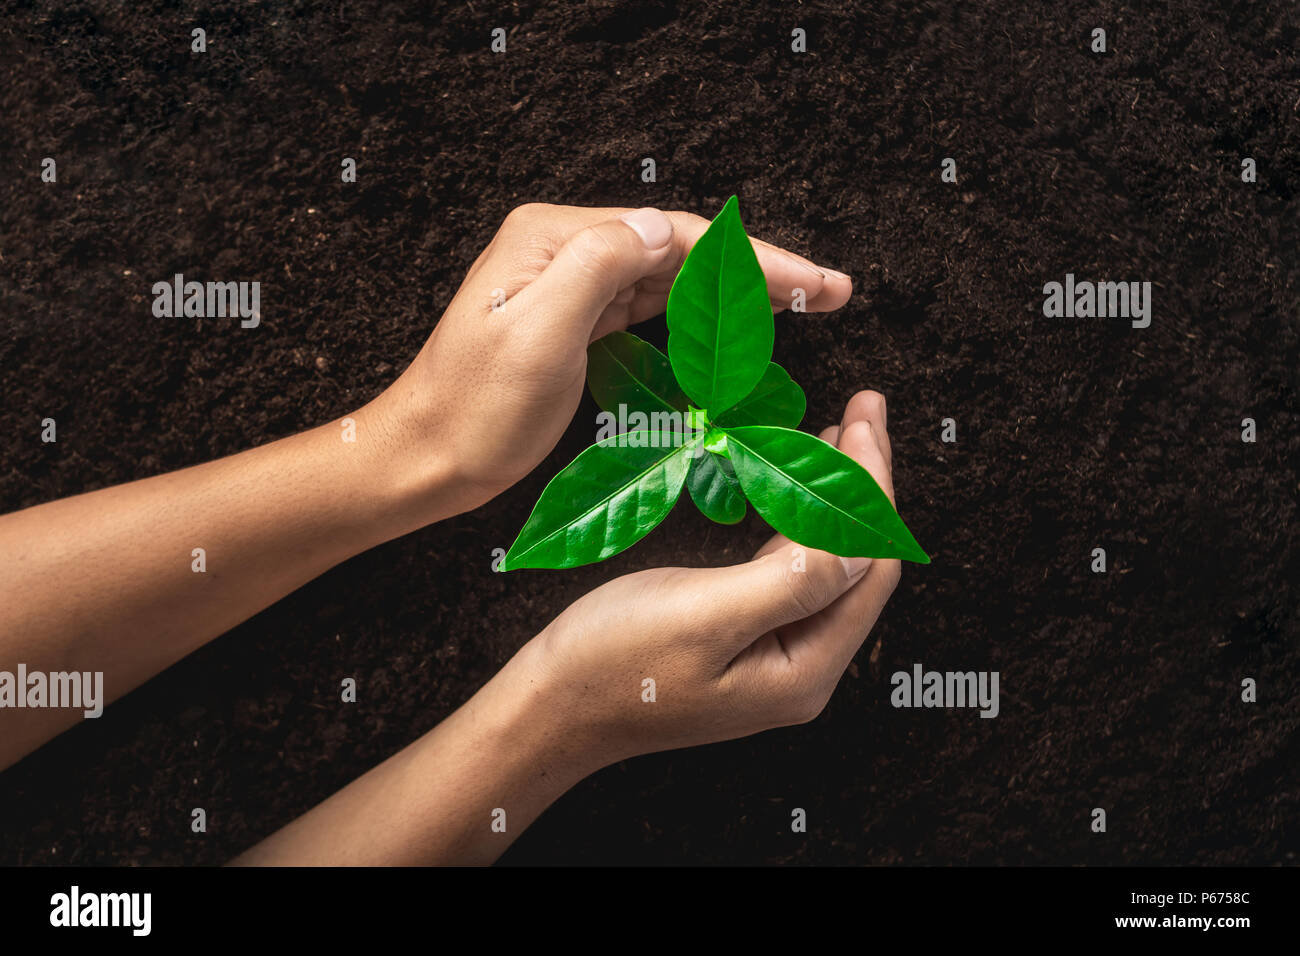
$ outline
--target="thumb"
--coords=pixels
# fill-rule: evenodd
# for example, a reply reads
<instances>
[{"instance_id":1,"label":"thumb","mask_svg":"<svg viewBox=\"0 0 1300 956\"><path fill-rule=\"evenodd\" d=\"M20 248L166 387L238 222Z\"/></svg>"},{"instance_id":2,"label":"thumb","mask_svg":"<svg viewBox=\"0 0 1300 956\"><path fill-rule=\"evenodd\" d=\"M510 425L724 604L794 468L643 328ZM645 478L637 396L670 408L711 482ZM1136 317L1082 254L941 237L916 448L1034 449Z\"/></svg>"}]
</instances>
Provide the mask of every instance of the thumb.
<instances>
[{"instance_id":1,"label":"thumb","mask_svg":"<svg viewBox=\"0 0 1300 956\"><path fill-rule=\"evenodd\" d=\"M588 337L602 312L620 291L663 267L672 251L673 225L668 216L655 208L643 208L582 229L569 238L538 277L517 296L539 315L547 316L566 331Z\"/></svg>"},{"instance_id":2,"label":"thumb","mask_svg":"<svg viewBox=\"0 0 1300 956\"><path fill-rule=\"evenodd\" d=\"M806 548L792 542L743 564L712 570L709 591L716 597L712 608L721 632L734 635L739 645L744 646L768 631L803 619L827 607L863 577L872 559L856 557L842 558L827 552Z\"/></svg>"}]
</instances>

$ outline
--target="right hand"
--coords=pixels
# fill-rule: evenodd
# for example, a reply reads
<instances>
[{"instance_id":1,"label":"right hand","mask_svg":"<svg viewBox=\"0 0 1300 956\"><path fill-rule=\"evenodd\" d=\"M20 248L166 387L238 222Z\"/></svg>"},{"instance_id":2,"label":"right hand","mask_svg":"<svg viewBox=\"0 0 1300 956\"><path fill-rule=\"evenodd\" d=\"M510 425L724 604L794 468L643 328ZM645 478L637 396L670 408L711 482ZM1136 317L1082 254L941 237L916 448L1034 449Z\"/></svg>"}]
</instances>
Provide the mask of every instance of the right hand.
<instances>
[{"instance_id":1,"label":"right hand","mask_svg":"<svg viewBox=\"0 0 1300 956\"><path fill-rule=\"evenodd\" d=\"M410 366L365 412L377 416L376 429L396 452L389 463L400 487L419 486L431 476L443 476L455 511L476 508L530 472L551 451L571 421L584 391L588 345L595 339L664 312L670 287L688 253L710 222L690 213L530 204L514 209L472 268L425 345ZM751 239L775 310L790 308L796 288L803 290L810 313L837 309L850 299L851 279L757 239ZM418 500L414 523L421 524L440 516Z\"/></svg>"},{"instance_id":2,"label":"right hand","mask_svg":"<svg viewBox=\"0 0 1300 956\"><path fill-rule=\"evenodd\" d=\"M659 568L614 579L577 601L520 651L500 676L528 695L551 740L563 741L564 759L585 761L584 774L630 756L736 738L776 727L811 721L820 713L900 579L899 560L840 557L798 546L777 535L747 563L723 568ZM893 501L891 462L884 397L868 390L852 397L839 424L821 435L865 467ZM643 702L643 679L655 680L655 703Z\"/></svg>"}]
</instances>

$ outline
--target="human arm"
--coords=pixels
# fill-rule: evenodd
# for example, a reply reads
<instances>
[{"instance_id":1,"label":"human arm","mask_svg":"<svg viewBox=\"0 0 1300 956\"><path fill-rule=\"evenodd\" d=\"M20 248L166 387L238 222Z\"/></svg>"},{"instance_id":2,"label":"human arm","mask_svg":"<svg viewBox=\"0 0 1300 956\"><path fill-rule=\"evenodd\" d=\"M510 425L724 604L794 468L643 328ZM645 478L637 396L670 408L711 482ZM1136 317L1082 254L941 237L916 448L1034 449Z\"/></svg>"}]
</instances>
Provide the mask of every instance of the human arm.
<instances>
[{"instance_id":1,"label":"human arm","mask_svg":"<svg viewBox=\"0 0 1300 956\"><path fill-rule=\"evenodd\" d=\"M686 213L529 205L514 210L477 261L419 354L395 382L365 407L310 431L208 463L0 516L0 670L103 672L104 702L114 700L211 639L353 554L442 518L479 506L535 467L567 427L582 395L587 345L594 337L662 312L673 276L708 222ZM849 297L848 279L756 241L774 305L787 307L796 287L805 289L811 311L838 307ZM0 712L0 769L80 719L78 709L28 708Z\"/></svg>"},{"instance_id":2,"label":"human arm","mask_svg":"<svg viewBox=\"0 0 1300 956\"><path fill-rule=\"evenodd\" d=\"M897 560L845 559L799 547L777 535L746 564L720 568L658 568L617 578L582 598L554 620L458 711L417 741L238 858L239 864L350 865L478 864L491 863L547 806L584 777L614 762L640 754L730 739L814 718L821 710L896 586L901 570ZM822 434L866 467L892 500L893 490L884 401L877 393L863 392L850 401L840 425ZM645 700L646 679L654 681L654 702Z\"/></svg>"}]
</instances>

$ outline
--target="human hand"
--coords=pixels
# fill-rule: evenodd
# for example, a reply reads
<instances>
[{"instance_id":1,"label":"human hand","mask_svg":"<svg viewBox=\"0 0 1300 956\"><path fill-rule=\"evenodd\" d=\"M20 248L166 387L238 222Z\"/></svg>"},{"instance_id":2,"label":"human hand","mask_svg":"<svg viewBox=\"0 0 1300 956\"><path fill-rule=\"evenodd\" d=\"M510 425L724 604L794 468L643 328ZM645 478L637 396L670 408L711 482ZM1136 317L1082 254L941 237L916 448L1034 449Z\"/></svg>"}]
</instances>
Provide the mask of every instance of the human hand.
<instances>
[{"instance_id":1,"label":"human hand","mask_svg":"<svg viewBox=\"0 0 1300 956\"><path fill-rule=\"evenodd\" d=\"M578 600L523 648L465 704L421 738L237 859L248 864L339 865L483 864L492 862L554 800L596 769L638 754L723 740L812 719L820 712L898 582L900 561L841 557L802 548L777 535L748 563L716 569L660 568L620 577ZM861 392L850 401L839 425L821 434L868 469L892 501L891 462L884 401L876 392ZM654 702L643 699L647 679L654 680Z\"/></svg>"},{"instance_id":2,"label":"human hand","mask_svg":"<svg viewBox=\"0 0 1300 956\"><path fill-rule=\"evenodd\" d=\"M440 475L442 492L452 491L457 511L477 507L530 472L556 444L578 407L585 379L587 346L595 339L664 312L671 284L691 247L710 223L691 213L528 204L514 209L475 263L429 339L408 370L366 410L392 447L402 449L396 468L410 473L406 485L417 486L422 475ZM851 293L851 279L758 240L752 240L776 311L790 307L797 288L804 290L807 311L828 311L844 305Z\"/></svg>"},{"instance_id":3,"label":"human hand","mask_svg":"<svg viewBox=\"0 0 1300 956\"><path fill-rule=\"evenodd\" d=\"M748 563L718 569L659 568L627 575L600 587L572 605L515 656L499 676L510 700L531 699L532 723L550 728L541 736L557 743L543 759L577 777L629 756L724 740L813 719L821 711L899 580L902 568L897 560L840 557L800 547L777 535ZM891 457L883 396L868 390L852 397L839 424L821 434L868 469L892 501ZM643 680L655 681L655 702L642 701Z\"/></svg>"}]
</instances>

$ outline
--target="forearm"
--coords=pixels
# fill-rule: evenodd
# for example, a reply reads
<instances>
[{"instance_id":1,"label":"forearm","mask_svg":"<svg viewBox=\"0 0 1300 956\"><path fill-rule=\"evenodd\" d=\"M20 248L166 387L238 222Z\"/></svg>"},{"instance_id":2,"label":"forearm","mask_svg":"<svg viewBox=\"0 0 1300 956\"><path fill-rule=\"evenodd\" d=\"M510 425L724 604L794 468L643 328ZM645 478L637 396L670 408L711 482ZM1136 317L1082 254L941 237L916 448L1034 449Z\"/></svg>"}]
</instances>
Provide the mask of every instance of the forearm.
<instances>
[{"instance_id":1,"label":"forearm","mask_svg":"<svg viewBox=\"0 0 1300 956\"><path fill-rule=\"evenodd\" d=\"M204 465L29 508L0 518L0 671L14 672L20 662L30 672L103 672L103 703L117 698L205 643L346 558L439 517L440 466L428 461L423 474L391 468L392 450L380 416L366 408L354 414L356 442L345 442L339 421ZM8 765L82 717L82 710L49 708L0 709L0 767Z\"/></svg>"},{"instance_id":2,"label":"forearm","mask_svg":"<svg viewBox=\"0 0 1300 956\"><path fill-rule=\"evenodd\" d=\"M516 659L456 712L424 736L233 861L237 865L478 865L492 863L554 800L596 768L576 736L547 716L556 713L548 688L526 675Z\"/></svg>"}]
</instances>

